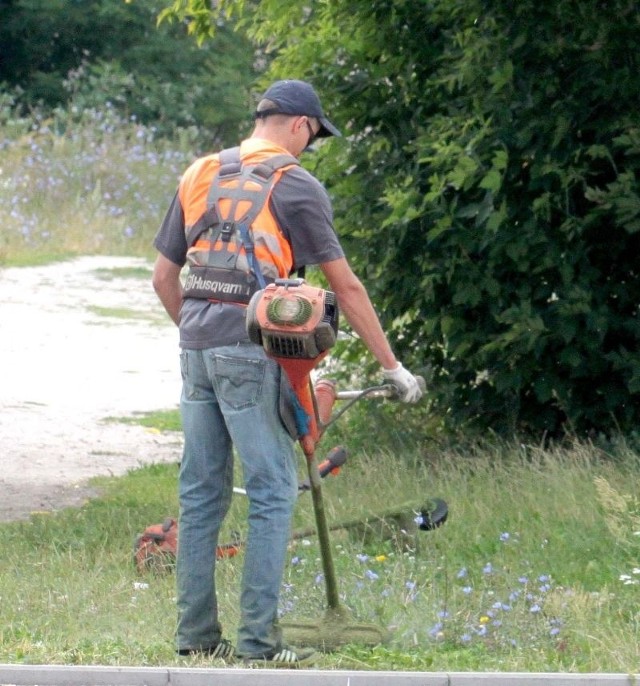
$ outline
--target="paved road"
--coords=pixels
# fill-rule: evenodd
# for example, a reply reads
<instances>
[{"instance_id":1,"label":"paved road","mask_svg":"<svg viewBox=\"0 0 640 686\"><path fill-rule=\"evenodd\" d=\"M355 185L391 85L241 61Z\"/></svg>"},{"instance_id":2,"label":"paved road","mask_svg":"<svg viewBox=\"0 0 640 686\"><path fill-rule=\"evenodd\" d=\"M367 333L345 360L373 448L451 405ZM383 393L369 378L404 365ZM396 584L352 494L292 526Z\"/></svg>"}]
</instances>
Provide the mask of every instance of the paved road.
<instances>
[{"instance_id":1,"label":"paved road","mask_svg":"<svg viewBox=\"0 0 640 686\"><path fill-rule=\"evenodd\" d=\"M0 471L0 521L26 517L31 511L52 509L82 502L89 492L84 485L89 477L101 474L120 474L143 463L179 460L179 437L160 435L139 427L105 422L104 418L177 406L180 390L177 331L163 312L147 279L126 277L125 269L150 267L144 261L127 258L87 257L71 261L39 267L0 269L0 445L2 449L2 467ZM114 316L126 310L135 312L135 317Z\"/></svg>"},{"instance_id":2,"label":"paved road","mask_svg":"<svg viewBox=\"0 0 640 686\"><path fill-rule=\"evenodd\" d=\"M0 665L0 685L29 686L37 684L41 686L633 686L638 683L634 678L624 674L495 673L447 673L401 672L242 669L185 669L110 667L23 666Z\"/></svg>"}]
</instances>

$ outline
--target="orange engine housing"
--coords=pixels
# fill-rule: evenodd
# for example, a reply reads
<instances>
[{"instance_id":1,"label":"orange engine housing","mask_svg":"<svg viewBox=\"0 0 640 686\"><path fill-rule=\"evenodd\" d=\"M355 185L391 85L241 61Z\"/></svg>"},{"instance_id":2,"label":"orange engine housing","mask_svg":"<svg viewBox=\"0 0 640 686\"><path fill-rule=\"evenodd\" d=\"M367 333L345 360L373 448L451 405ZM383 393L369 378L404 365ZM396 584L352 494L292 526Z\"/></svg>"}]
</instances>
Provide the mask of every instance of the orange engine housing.
<instances>
[{"instance_id":1,"label":"orange engine housing","mask_svg":"<svg viewBox=\"0 0 640 686\"><path fill-rule=\"evenodd\" d=\"M281 359L313 360L322 357L324 353L334 345L337 339L339 314L335 293L308 284L302 279L279 279L253 295L247 309L246 326L249 338L254 343L262 346L269 355Z\"/></svg>"}]
</instances>

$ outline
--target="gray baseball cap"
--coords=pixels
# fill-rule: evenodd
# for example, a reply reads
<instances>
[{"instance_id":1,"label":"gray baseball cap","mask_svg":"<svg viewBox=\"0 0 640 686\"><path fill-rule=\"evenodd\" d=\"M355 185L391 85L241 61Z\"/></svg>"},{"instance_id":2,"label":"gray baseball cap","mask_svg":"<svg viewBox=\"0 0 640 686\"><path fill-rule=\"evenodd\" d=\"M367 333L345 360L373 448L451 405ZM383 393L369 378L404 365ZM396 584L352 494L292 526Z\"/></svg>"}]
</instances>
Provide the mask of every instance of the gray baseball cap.
<instances>
[{"instance_id":1,"label":"gray baseball cap","mask_svg":"<svg viewBox=\"0 0 640 686\"><path fill-rule=\"evenodd\" d=\"M266 99L276 104L274 108L257 111L255 114L256 118L264 117L273 114L302 115L317 118L321 125L317 137L341 136L340 131L325 117L318 95L309 83L298 80L282 80L273 83L264 94L262 100Z\"/></svg>"}]
</instances>

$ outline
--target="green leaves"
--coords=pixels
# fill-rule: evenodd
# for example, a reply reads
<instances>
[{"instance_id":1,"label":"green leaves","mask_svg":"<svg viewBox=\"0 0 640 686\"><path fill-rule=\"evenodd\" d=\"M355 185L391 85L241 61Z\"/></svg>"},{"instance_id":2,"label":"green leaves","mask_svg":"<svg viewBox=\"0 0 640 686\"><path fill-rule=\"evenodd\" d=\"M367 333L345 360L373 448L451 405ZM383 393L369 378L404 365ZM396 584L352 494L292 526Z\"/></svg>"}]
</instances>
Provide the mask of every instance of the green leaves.
<instances>
[{"instance_id":1,"label":"green leaves","mask_svg":"<svg viewBox=\"0 0 640 686\"><path fill-rule=\"evenodd\" d=\"M604 188L588 187L585 192L585 197L597 206L596 212L603 216L612 216L618 226L623 227L627 232L632 234L640 231L640 195L638 191L638 182L634 172L628 171L620 174Z\"/></svg>"},{"instance_id":2,"label":"green leaves","mask_svg":"<svg viewBox=\"0 0 640 686\"><path fill-rule=\"evenodd\" d=\"M0 41L6 48L0 61L0 82L19 88L21 105L30 109L41 105L50 111L59 105L71 102L79 110L117 111L121 116L153 127L157 133L169 137L184 129L201 134L200 146L236 142L239 130L248 118L247 88L256 76L256 62L252 46L246 37L234 32L228 21L213 21L208 2L177 0L166 8L164 0L93 0L89 3L70 0L17 0L2 9L3 19L0 23ZM199 37L203 46L199 47L189 33ZM203 38L212 38L205 48ZM157 25L158 13L163 20Z\"/></svg>"},{"instance_id":3,"label":"green leaves","mask_svg":"<svg viewBox=\"0 0 640 686\"><path fill-rule=\"evenodd\" d=\"M172 4L159 12L157 19L158 26L166 21L171 23L175 21L182 21L186 19L188 33L196 38L198 44L200 45L208 38L212 38L215 30L215 24L212 20L212 14L209 5L203 0L175 0Z\"/></svg>"}]
</instances>

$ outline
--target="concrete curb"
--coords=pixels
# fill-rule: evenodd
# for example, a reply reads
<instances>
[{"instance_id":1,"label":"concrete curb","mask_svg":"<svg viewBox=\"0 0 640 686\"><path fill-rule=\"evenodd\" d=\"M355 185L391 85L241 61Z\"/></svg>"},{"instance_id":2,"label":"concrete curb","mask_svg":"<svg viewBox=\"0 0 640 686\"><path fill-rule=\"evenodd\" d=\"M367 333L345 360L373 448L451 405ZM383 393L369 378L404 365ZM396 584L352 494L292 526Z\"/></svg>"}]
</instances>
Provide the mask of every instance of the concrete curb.
<instances>
[{"instance_id":1,"label":"concrete curb","mask_svg":"<svg viewBox=\"0 0 640 686\"><path fill-rule=\"evenodd\" d=\"M474 686L478 684L488 686L638 686L639 682L635 676L620 674L519 673L481 673L469 672L451 673L295 670L241 669L236 668L208 669L83 666L47 665L16 665L0 664L0 686L220 686L368 686L372 684L379 686Z\"/></svg>"}]
</instances>

